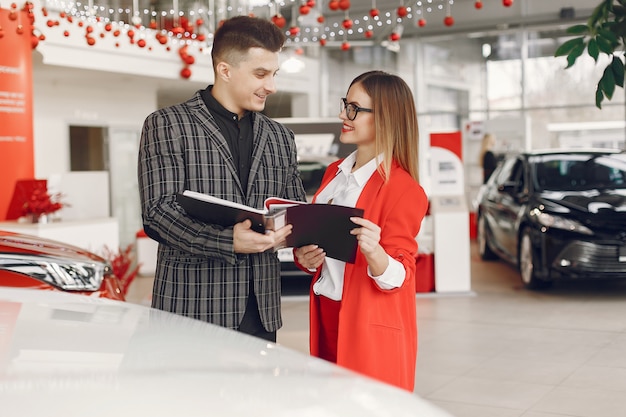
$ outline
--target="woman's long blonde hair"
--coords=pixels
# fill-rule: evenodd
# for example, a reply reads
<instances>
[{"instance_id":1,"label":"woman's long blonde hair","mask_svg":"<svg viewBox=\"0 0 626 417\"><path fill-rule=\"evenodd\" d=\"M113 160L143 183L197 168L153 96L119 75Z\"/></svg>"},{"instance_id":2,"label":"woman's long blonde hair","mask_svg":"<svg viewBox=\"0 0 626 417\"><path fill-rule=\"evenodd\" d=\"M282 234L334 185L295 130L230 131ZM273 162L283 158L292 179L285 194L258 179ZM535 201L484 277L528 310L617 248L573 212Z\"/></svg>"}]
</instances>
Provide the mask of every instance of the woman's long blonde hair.
<instances>
[{"instance_id":1,"label":"woman's long blonde hair","mask_svg":"<svg viewBox=\"0 0 626 417\"><path fill-rule=\"evenodd\" d=\"M381 71L370 71L360 75L354 79L350 85L360 84L371 99L375 126L375 147L376 155L384 154L384 158L378 169L384 180L388 182L392 160L396 160L415 180L419 181L418 165L419 149L419 137L417 115L413 95L409 87L400 77Z\"/></svg>"}]
</instances>

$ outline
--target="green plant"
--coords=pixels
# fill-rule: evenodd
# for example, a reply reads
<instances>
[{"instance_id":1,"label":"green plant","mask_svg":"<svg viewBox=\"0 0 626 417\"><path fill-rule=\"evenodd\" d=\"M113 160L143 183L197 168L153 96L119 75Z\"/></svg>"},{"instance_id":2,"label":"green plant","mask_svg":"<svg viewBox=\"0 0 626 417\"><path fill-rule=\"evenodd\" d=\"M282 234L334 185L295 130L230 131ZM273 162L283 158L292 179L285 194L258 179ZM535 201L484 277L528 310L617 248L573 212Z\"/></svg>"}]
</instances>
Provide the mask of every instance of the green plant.
<instances>
[{"instance_id":1,"label":"green plant","mask_svg":"<svg viewBox=\"0 0 626 417\"><path fill-rule=\"evenodd\" d=\"M597 85L595 96L596 105L599 109L604 98L611 101L616 86L624 88L624 79L625 67L623 54L626 43L626 0L602 0L600 4L594 9L586 24L580 24L569 27L567 33L578 36L564 42L555 52L555 56L567 56L568 64L566 68L570 68L585 51L597 62L601 52L609 56L610 61L605 68L602 76Z\"/></svg>"}]
</instances>

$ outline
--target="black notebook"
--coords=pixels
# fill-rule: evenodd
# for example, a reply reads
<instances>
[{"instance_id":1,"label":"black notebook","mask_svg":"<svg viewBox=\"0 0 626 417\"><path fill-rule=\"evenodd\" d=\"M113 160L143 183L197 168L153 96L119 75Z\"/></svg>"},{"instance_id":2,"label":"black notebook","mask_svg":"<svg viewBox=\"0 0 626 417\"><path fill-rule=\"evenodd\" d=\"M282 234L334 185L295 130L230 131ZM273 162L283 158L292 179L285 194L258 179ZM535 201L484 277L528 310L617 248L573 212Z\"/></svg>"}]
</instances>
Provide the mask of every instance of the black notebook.
<instances>
[{"instance_id":1,"label":"black notebook","mask_svg":"<svg viewBox=\"0 0 626 417\"><path fill-rule=\"evenodd\" d=\"M356 257L357 241L355 236L350 234L350 230L359 226L350 221L350 217L363 217L364 209L328 204L310 204L302 202L278 198L269 198L265 200L265 209L257 209L241 204L218 198L208 195L187 190L183 193L177 194L177 201L190 216L207 223L230 227L247 219L252 220L252 229L260 233L264 233L266 229L275 230L287 224L292 224L293 230L284 243L275 249L283 247L299 247L311 244L315 244L324 249L328 257L346 262L353 263Z\"/></svg>"}]
</instances>

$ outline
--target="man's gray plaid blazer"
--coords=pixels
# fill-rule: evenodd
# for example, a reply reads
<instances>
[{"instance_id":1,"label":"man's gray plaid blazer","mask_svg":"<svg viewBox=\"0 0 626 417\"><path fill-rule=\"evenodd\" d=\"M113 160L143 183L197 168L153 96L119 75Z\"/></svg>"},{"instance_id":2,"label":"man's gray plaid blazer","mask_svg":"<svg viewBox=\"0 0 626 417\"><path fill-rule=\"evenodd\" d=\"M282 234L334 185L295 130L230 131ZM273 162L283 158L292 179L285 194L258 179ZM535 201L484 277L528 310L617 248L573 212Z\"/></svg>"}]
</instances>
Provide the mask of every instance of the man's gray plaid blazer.
<instances>
[{"instance_id":1,"label":"man's gray plaid blazer","mask_svg":"<svg viewBox=\"0 0 626 417\"><path fill-rule=\"evenodd\" d=\"M254 113L252 159L248 185L240 183L230 150L215 121L202 99L199 91L189 101L153 112L144 122L139 153L138 176L144 228L149 236L160 241L153 292L152 306L157 308L235 329L239 326L245 310L251 277L257 295L261 319L267 331L275 331L283 325L280 310L280 264L274 251L247 255L233 253L233 230L198 222L188 216L175 200L175 194L188 189L262 209L265 198L273 196L305 201L305 194L297 167L296 149L293 132L260 113Z\"/></svg>"}]
</instances>

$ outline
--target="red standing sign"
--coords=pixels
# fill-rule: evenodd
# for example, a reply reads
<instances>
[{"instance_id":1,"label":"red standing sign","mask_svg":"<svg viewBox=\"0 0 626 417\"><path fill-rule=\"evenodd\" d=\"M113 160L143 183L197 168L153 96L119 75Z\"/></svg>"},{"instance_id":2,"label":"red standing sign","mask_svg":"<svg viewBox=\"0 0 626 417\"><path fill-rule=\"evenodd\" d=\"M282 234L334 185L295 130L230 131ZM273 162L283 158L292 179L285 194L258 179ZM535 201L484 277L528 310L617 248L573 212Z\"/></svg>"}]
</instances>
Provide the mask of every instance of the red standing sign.
<instances>
[{"instance_id":1,"label":"red standing sign","mask_svg":"<svg viewBox=\"0 0 626 417\"><path fill-rule=\"evenodd\" d=\"M15 185L16 180L34 178L34 170L32 88L32 53L30 23L27 13L22 11L11 14L10 10L0 8L0 25L3 34L0 38L0 193L0 220L6 219L7 211Z\"/></svg>"}]
</instances>

